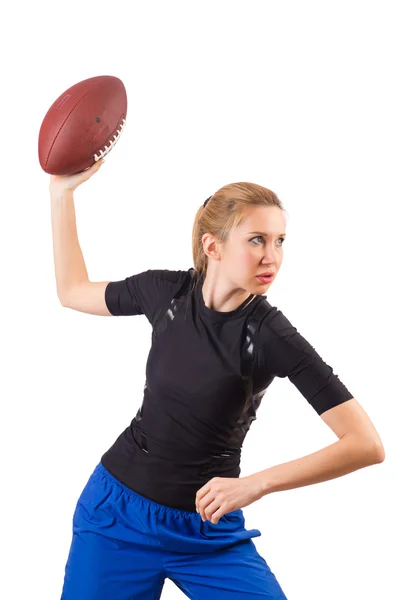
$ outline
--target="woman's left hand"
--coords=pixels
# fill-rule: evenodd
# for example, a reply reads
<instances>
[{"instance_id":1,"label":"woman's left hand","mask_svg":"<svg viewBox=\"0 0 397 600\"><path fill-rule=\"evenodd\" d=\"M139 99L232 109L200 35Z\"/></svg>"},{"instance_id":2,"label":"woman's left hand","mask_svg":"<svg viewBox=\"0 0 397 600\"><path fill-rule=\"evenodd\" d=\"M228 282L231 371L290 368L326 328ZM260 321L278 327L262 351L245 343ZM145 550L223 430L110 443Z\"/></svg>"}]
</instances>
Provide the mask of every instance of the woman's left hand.
<instances>
[{"instance_id":1,"label":"woman's left hand","mask_svg":"<svg viewBox=\"0 0 397 600\"><path fill-rule=\"evenodd\" d=\"M203 521L207 519L214 524L217 524L221 517L226 514L249 505L259 499L264 495L262 487L255 473L249 476L240 478L228 478L216 477L207 482L203 487L199 489L196 495L196 509L200 514Z\"/></svg>"}]
</instances>

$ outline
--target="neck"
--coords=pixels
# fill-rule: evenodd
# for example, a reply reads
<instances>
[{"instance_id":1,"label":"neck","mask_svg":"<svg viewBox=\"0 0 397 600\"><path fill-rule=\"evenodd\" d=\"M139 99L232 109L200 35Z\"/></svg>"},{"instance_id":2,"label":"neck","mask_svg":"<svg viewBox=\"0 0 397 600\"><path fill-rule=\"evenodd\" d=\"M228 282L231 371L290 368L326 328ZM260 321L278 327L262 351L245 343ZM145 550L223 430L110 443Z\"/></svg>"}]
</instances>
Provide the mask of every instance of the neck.
<instances>
[{"instance_id":1,"label":"neck","mask_svg":"<svg viewBox=\"0 0 397 600\"><path fill-rule=\"evenodd\" d=\"M245 301L249 298L250 293L243 289L234 287L230 282L220 275L208 272L206 275L202 285L202 294L205 305L209 308L218 312L230 312L236 309Z\"/></svg>"}]
</instances>

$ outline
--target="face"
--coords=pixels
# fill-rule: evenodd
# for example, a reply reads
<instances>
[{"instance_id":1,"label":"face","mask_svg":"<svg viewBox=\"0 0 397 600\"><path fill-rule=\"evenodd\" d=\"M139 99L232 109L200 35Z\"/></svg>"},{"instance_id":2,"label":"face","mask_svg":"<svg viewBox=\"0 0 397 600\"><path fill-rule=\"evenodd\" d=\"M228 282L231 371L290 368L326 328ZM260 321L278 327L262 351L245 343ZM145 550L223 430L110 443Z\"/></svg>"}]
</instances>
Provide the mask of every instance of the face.
<instances>
[{"instance_id":1,"label":"face","mask_svg":"<svg viewBox=\"0 0 397 600\"><path fill-rule=\"evenodd\" d=\"M256 206L247 208L242 222L232 231L226 244L220 248L221 258L220 264L223 275L229 279L236 287L258 295L266 293L281 267L283 256L283 246L286 235L286 219L281 209L275 206L267 207ZM271 282L263 282L256 276L266 272L271 272L275 274Z\"/></svg>"}]
</instances>

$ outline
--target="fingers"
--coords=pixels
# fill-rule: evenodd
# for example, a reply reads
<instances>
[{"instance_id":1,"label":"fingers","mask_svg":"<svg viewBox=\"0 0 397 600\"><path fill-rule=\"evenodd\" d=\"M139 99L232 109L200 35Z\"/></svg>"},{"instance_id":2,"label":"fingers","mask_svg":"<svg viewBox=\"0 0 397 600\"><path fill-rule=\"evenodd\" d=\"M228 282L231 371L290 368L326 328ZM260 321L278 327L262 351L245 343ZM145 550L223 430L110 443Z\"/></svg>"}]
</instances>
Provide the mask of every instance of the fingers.
<instances>
[{"instance_id":1,"label":"fingers","mask_svg":"<svg viewBox=\"0 0 397 600\"><path fill-rule=\"evenodd\" d=\"M81 182L88 180L91 176L99 170L102 165L104 161L104 159L100 159L94 163L88 168L82 172L75 175L80 175L81 177Z\"/></svg>"},{"instance_id":2,"label":"fingers","mask_svg":"<svg viewBox=\"0 0 397 600\"><path fill-rule=\"evenodd\" d=\"M95 162L88 168L84 171L82 172L89 175L90 175L95 172L100 168L104 161L103 157L102 159L99 160Z\"/></svg>"},{"instance_id":3,"label":"fingers","mask_svg":"<svg viewBox=\"0 0 397 600\"><path fill-rule=\"evenodd\" d=\"M51 175L50 180L50 189L55 185L61 185L65 189L73 191L80 185L85 182L93 175L97 172L105 161L105 159L101 158L88 167L82 171L75 173L71 175Z\"/></svg>"}]
</instances>

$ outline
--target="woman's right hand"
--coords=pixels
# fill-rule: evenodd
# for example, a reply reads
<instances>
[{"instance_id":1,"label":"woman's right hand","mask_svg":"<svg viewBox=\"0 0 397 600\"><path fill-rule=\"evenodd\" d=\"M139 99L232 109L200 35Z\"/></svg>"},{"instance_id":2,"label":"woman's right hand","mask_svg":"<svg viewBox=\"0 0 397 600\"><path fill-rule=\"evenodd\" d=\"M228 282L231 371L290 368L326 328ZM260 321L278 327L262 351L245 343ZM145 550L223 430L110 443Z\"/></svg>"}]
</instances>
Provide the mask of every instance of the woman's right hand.
<instances>
[{"instance_id":1,"label":"woman's right hand","mask_svg":"<svg viewBox=\"0 0 397 600\"><path fill-rule=\"evenodd\" d=\"M49 187L51 192L60 192L68 190L73 192L80 184L88 180L93 174L97 172L103 163L103 159L100 159L87 169L81 172L70 175L51 175Z\"/></svg>"}]
</instances>

